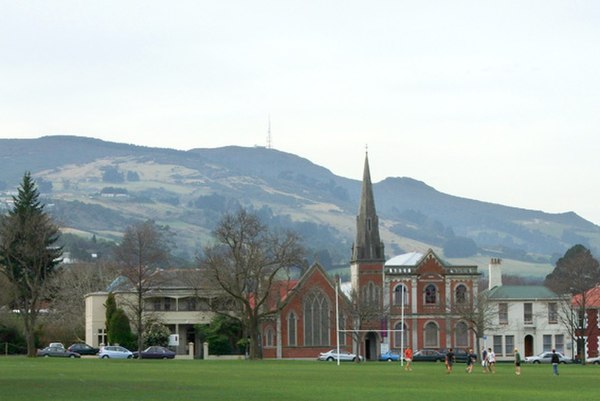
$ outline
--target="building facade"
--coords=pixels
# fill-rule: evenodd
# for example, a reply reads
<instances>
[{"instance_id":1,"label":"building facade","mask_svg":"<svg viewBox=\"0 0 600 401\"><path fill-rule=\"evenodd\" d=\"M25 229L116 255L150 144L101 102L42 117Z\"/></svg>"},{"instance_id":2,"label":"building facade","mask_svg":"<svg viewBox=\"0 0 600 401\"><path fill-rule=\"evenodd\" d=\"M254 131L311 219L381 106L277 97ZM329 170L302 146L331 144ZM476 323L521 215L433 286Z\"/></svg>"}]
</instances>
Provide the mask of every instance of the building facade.
<instances>
[{"instance_id":1,"label":"building facade","mask_svg":"<svg viewBox=\"0 0 600 401\"><path fill-rule=\"evenodd\" d=\"M571 302L571 306L574 318L573 325L575 329L575 337L579 339L584 339L584 342L580 341L578 348L577 347L580 359L585 352L585 359L600 356L600 351L599 347L600 341L600 287L598 285L585 292L585 296L578 294L572 297Z\"/></svg>"},{"instance_id":2,"label":"building facade","mask_svg":"<svg viewBox=\"0 0 600 401\"><path fill-rule=\"evenodd\" d=\"M210 303L217 299L219 293L199 277L201 272L191 269L180 270L174 269L161 272L161 279L158 284L154 286L144 293L144 312L145 318L153 317L168 327L176 340L172 346L178 355L188 355L192 346L194 356L201 356L202 348L194 325L210 323L215 315L211 310ZM105 303L109 292L113 293L118 306L126 310L130 310L136 296L122 280L117 279L107 291L91 293L85 296L86 315L85 320L85 340L87 344L96 347L108 344L105 321L106 317Z\"/></svg>"},{"instance_id":3,"label":"building facade","mask_svg":"<svg viewBox=\"0 0 600 401\"><path fill-rule=\"evenodd\" d=\"M338 335L336 316L340 316L339 325L343 328L351 321L348 312L348 300L319 264L315 263L307 271L290 289L279 293L284 302L281 311L262 323L262 353L265 358L315 359L321 353L336 347L338 342L342 350L351 350L352 346L351 334L342 332Z\"/></svg>"},{"instance_id":4,"label":"building facade","mask_svg":"<svg viewBox=\"0 0 600 401\"><path fill-rule=\"evenodd\" d=\"M472 309L478 290L479 274L475 265L450 265L430 250L424 254L414 252L394 257L385 263L384 278L384 301L388 312L387 326L390 330L383 342L383 348L400 350L409 347L415 349L440 349L449 348L462 349L475 348L475 337L464 317L464 311Z\"/></svg>"},{"instance_id":5,"label":"building facade","mask_svg":"<svg viewBox=\"0 0 600 401\"><path fill-rule=\"evenodd\" d=\"M487 301L492 305L489 309L491 315L490 326L486 333L484 345L488 348L493 348L498 360L510 360L514 358L514 348L520 350L522 357L530 356L555 349L570 358L574 357L572 340L564 321L560 318L564 308L564 300L551 290L543 286L522 285L508 286L502 285L501 259L492 259L489 265L489 281L488 288L485 293Z\"/></svg>"}]
</instances>

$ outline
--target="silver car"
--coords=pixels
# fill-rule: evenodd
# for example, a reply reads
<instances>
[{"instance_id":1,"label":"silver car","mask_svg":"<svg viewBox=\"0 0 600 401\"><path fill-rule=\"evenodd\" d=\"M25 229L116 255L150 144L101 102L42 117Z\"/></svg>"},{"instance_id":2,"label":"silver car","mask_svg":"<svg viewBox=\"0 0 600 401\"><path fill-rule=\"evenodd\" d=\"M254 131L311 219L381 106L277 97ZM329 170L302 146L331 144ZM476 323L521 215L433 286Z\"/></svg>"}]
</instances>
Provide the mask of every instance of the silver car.
<instances>
[{"instance_id":1,"label":"silver car","mask_svg":"<svg viewBox=\"0 0 600 401\"><path fill-rule=\"evenodd\" d=\"M324 353L319 354L318 360L323 361L334 361L338 360L338 354L336 349L332 349ZM340 361L355 361L357 357L356 354L341 350L340 349L339 358ZM358 356L359 360L363 360L363 356Z\"/></svg>"},{"instance_id":2,"label":"silver car","mask_svg":"<svg viewBox=\"0 0 600 401\"><path fill-rule=\"evenodd\" d=\"M99 358L106 359L133 359L133 353L125 348L121 346L105 346L100 349L98 354Z\"/></svg>"},{"instance_id":3,"label":"silver car","mask_svg":"<svg viewBox=\"0 0 600 401\"><path fill-rule=\"evenodd\" d=\"M531 363L535 364L544 363L551 363L552 352L544 352L538 355L526 357L525 360L526 363ZM572 361L559 352L556 352L559 358L559 363L564 364L573 362Z\"/></svg>"}]
</instances>

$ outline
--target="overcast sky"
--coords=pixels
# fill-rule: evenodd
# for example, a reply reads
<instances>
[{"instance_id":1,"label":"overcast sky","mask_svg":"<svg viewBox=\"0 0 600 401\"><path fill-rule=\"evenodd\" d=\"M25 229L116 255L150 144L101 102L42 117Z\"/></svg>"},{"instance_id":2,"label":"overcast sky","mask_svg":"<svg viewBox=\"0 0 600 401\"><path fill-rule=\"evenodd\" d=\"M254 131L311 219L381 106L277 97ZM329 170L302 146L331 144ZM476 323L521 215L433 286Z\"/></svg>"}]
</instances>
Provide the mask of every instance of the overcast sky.
<instances>
[{"instance_id":1,"label":"overcast sky","mask_svg":"<svg viewBox=\"0 0 600 401\"><path fill-rule=\"evenodd\" d=\"M58 134L73 134L132 144L181 149L265 145L270 115L273 147L306 158L343 176L360 180L366 144L374 182L392 176L413 177L451 195L555 213L572 211L600 225L600 1L554 0L532 1L402 1L323 1L226 1L107 1L28 1L0 0L0 135L4 138L30 138Z\"/></svg>"}]
</instances>

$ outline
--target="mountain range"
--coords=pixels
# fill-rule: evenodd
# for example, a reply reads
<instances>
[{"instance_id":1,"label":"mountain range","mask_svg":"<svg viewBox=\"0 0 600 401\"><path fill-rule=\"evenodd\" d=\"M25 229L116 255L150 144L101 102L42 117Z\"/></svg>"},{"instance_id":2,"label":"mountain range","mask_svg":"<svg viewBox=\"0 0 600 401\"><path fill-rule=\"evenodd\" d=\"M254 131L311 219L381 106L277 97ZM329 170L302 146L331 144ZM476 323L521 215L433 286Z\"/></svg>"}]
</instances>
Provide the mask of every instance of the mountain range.
<instances>
[{"instance_id":1,"label":"mountain range","mask_svg":"<svg viewBox=\"0 0 600 401\"><path fill-rule=\"evenodd\" d=\"M254 211L270 226L297 230L303 237L312 259L319 259L326 267L347 266L353 239L361 185L360 181L337 176L327 169L297 155L262 147L229 147L183 151L109 142L87 137L57 135L31 139L0 139L0 189L3 193L4 208L10 207L10 200L25 171L30 171L34 177L49 211L65 233L117 241L126 227L134 222L150 218L169 227L175 235L176 253L182 260L193 261L211 237L211 231L223 213L244 207ZM502 258L509 273L530 276L547 275L555 260L574 244L581 243L597 254L600 249L600 227L571 212L553 214L467 199L442 193L420 181L405 177L389 177L373 185L382 238L388 257L410 251L424 251L431 248L452 262L486 265L490 257ZM371 159L371 166L376 165L376 159Z\"/></svg>"}]
</instances>

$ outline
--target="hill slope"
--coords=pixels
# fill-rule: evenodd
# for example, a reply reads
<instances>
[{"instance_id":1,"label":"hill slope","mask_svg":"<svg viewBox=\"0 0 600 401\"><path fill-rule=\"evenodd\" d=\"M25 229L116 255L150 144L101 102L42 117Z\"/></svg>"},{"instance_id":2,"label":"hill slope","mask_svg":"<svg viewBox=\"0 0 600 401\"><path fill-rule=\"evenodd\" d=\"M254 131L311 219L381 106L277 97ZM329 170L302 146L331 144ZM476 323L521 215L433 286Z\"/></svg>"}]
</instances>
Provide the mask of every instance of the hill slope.
<instances>
[{"instance_id":1,"label":"hill slope","mask_svg":"<svg viewBox=\"0 0 600 401\"><path fill-rule=\"evenodd\" d=\"M187 151L143 147L72 136L49 136L30 140L0 139L0 158L4 161L0 177L0 187L7 191L14 190L26 169L35 176L51 211L65 229L116 240L128 224L141 219L152 218L162 224L168 224L176 234L179 255L191 260L210 237L210 231L223 212L242 206L253 209L269 224L292 227L303 234L311 251L327 264L344 264L350 254L361 182L337 176L326 169L296 155L265 148L246 148L233 146L215 149L195 149ZM475 242L482 264L490 256L520 260L530 265L529 274L537 268L547 271L551 261L575 243L583 243L597 254L600 249L600 228L573 213L551 214L465 199L441 193L421 182L408 178L387 178L373 186L388 256L410 250L442 249L449 246L451 239Z\"/></svg>"}]
</instances>

